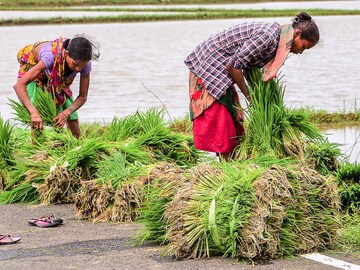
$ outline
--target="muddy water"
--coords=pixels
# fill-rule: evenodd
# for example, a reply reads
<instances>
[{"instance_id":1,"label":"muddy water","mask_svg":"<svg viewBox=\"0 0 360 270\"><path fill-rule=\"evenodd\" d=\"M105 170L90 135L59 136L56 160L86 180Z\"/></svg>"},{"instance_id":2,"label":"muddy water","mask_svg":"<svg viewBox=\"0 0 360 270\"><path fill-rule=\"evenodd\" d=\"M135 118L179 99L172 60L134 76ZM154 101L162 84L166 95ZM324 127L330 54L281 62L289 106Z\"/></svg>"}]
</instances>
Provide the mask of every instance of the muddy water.
<instances>
[{"instance_id":1,"label":"muddy water","mask_svg":"<svg viewBox=\"0 0 360 270\"><path fill-rule=\"evenodd\" d=\"M360 162L360 127L345 127L343 128L326 130L325 134L326 134L330 142L339 144L339 148L344 155L339 159L348 161L352 163L356 162Z\"/></svg>"},{"instance_id":2,"label":"muddy water","mask_svg":"<svg viewBox=\"0 0 360 270\"><path fill-rule=\"evenodd\" d=\"M16 53L21 46L39 40L46 40L62 36L71 37L79 33L85 33L100 44L101 57L98 62L94 62L88 101L79 111L81 121L109 121L115 116L123 116L134 112L138 109L145 110L153 106L161 106L159 99L164 103L172 118L184 116L188 110L187 82L188 71L183 61L195 46L210 35L238 23L246 21L245 19L230 20L138 23L71 25L14 26L0 27L0 34L3 38L1 43L0 88L0 111L3 118L8 119L12 117L11 110L7 103L7 98L17 99L12 87L15 82L18 65L16 61ZM315 18L321 33L321 41L317 46L301 55L294 55L289 58L282 69L283 81L286 87L285 100L287 105L293 107L302 107L307 106L334 111L355 109L356 99L359 105L359 92L360 78L358 71L360 60L357 42L360 37L360 16L327 16ZM282 24L289 22L290 18L260 19L250 21L276 21ZM78 81L74 81L73 90L77 96Z\"/></svg>"}]
</instances>

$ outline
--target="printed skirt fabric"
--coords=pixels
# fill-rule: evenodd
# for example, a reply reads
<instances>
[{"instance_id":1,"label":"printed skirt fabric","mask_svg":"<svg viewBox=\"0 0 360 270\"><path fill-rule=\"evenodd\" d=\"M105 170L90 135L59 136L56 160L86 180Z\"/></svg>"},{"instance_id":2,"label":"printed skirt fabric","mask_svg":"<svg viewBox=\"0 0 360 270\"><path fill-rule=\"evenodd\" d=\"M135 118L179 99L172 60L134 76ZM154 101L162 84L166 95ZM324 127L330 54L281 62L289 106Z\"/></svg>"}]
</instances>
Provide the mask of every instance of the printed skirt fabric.
<instances>
[{"instance_id":1,"label":"printed skirt fabric","mask_svg":"<svg viewBox=\"0 0 360 270\"><path fill-rule=\"evenodd\" d=\"M229 88L226 93L218 100L209 94L202 83L201 78L197 77L196 74L190 72L189 80L190 86L190 116L193 121L193 134L195 147L200 150L218 153L230 153L234 150L238 143L239 136L244 135L244 129L242 124L240 121L243 113L240 108L239 98L234 87Z\"/></svg>"}]
</instances>

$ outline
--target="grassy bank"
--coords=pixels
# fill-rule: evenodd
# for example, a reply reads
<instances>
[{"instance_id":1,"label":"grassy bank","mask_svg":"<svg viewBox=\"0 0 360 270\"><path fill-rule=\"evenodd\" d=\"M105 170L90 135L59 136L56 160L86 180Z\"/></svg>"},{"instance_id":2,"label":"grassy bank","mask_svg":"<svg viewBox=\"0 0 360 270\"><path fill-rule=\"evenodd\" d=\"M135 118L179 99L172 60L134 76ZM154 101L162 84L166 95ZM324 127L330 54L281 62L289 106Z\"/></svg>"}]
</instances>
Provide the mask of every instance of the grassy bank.
<instances>
[{"instance_id":1,"label":"grassy bank","mask_svg":"<svg viewBox=\"0 0 360 270\"><path fill-rule=\"evenodd\" d=\"M176 11L176 13L158 14L137 14L134 12L127 14L113 16L109 12L109 16L87 17L73 18L69 17L39 18L6 19L0 20L0 26L11 25L21 25L44 24L61 24L84 23L105 23L128 22L160 21L191 20L229 19L236 18L253 18L276 17L291 17L301 11L297 9L281 10L241 10L199 9L194 10L187 10L179 13L179 10L169 10L172 11ZM310 9L306 12L308 12L313 16L338 15L360 15L360 10L334 10Z\"/></svg>"},{"instance_id":2,"label":"grassy bank","mask_svg":"<svg viewBox=\"0 0 360 270\"><path fill-rule=\"evenodd\" d=\"M9 0L5 0L0 2L0 6L13 6L17 7L32 6L86 6L90 5L94 6L99 5L147 5L186 4L229 4L250 3L254 3L269 2L265 0L224 0L220 1L216 0L58 0L60 1L52 0L23 0L17 1ZM282 2L280 1L276 0L272 2ZM288 0L291 1L296 1L292 0Z\"/></svg>"}]
</instances>

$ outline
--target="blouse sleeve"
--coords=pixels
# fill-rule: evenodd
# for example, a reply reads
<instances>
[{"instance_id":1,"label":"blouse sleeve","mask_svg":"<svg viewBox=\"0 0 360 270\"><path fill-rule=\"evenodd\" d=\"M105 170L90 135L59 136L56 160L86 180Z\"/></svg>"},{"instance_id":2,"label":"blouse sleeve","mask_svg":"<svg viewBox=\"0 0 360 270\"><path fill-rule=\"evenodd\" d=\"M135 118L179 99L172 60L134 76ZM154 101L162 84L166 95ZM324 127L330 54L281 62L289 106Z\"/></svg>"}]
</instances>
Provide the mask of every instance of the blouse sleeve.
<instances>
[{"instance_id":1,"label":"blouse sleeve","mask_svg":"<svg viewBox=\"0 0 360 270\"><path fill-rule=\"evenodd\" d=\"M92 63L93 62L89 61L86 66L82 69L81 68L80 74L83 75L87 75L91 72L92 68Z\"/></svg>"},{"instance_id":2,"label":"blouse sleeve","mask_svg":"<svg viewBox=\"0 0 360 270\"><path fill-rule=\"evenodd\" d=\"M39 54L40 58L41 61L42 59L45 64L47 72L51 72L52 69L54 64L55 58L51 50L51 44L50 42L47 44L42 48L41 49Z\"/></svg>"}]
</instances>

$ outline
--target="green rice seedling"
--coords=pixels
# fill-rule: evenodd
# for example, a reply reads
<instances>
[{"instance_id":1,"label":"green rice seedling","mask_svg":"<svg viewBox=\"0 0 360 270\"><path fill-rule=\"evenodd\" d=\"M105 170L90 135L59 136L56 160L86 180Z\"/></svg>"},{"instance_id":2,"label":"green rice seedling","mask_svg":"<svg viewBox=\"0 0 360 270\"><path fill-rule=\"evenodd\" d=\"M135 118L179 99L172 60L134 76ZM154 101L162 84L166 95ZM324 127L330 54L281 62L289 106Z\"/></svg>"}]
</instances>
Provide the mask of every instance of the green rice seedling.
<instances>
[{"instance_id":1,"label":"green rice seedling","mask_svg":"<svg viewBox=\"0 0 360 270\"><path fill-rule=\"evenodd\" d=\"M308 143L305 148L305 159L307 163L311 165L311 167L317 170L320 174L325 175L336 172L339 166L338 158L342 155L338 144L328 142L328 140L324 140L324 141L316 143Z\"/></svg>"},{"instance_id":2,"label":"green rice seedling","mask_svg":"<svg viewBox=\"0 0 360 270\"><path fill-rule=\"evenodd\" d=\"M14 126L12 130L9 142L12 146L13 154L16 155L21 149L23 145L27 145L31 140L30 133L28 129L25 129L20 127Z\"/></svg>"},{"instance_id":3,"label":"green rice seedling","mask_svg":"<svg viewBox=\"0 0 360 270\"><path fill-rule=\"evenodd\" d=\"M338 248L339 246L344 253L353 255L355 254L359 256L360 254L360 216L358 212L356 214L356 212L351 215L345 215L344 220L342 228L338 230L339 237L338 244Z\"/></svg>"},{"instance_id":4,"label":"green rice seedling","mask_svg":"<svg viewBox=\"0 0 360 270\"><path fill-rule=\"evenodd\" d=\"M177 257L187 257L196 258L207 257L217 254L222 254L228 256L236 257L238 248L241 242L241 236L238 232L247 222L252 204L254 200L251 183L254 179L259 174L261 169L242 164L241 170L236 163L222 163L217 166L209 167L201 165L192 169L193 171L191 183L193 187L191 193L187 192L189 197L182 195L183 190L179 190L178 198L175 198L169 205L165 213L165 219L169 227L167 238L170 242L169 251ZM185 205L181 213L178 213L178 204ZM180 201L186 199L185 203Z\"/></svg>"},{"instance_id":5,"label":"green rice seedling","mask_svg":"<svg viewBox=\"0 0 360 270\"><path fill-rule=\"evenodd\" d=\"M341 197L341 200L342 208L349 213L359 212L360 208L360 183L356 183L356 184L349 185L345 184L341 187L339 192Z\"/></svg>"},{"instance_id":6,"label":"green rice seedling","mask_svg":"<svg viewBox=\"0 0 360 270\"><path fill-rule=\"evenodd\" d=\"M286 108L283 101L285 88L281 83L279 79L274 79L266 83L261 80L262 73L257 69L253 71L251 83L249 85L251 104L245 112L248 116L245 122L245 126L246 134L239 147L236 151L236 158L241 159L248 158L252 158L264 155L269 156L275 156L280 158L288 156L301 158L303 155L303 146L306 141L315 141L322 140L322 137L318 130L308 121L305 114L301 112Z\"/></svg>"},{"instance_id":7,"label":"green rice seedling","mask_svg":"<svg viewBox=\"0 0 360 270\"><path fill-rule=\"evenodd\" d=\"M12 131L14 126L10 124L8 120L6 122L0 115L0 169L5 166L8 165L14 165L14 159L12 151L12 148L10 140Z\"/></svg>"},{"instance_id":8,"label":"green rice seedling","mask_svg":"<svg viewBox=\"0 0 360 270\"><path fill-rule=\"evenodd\" d=\"M173 133L167 129L163 126L160 125L149 130L145 133L137 137L134 143L148 148L150 152L152 152L157 160L162 160L175 161L178 165L187 166L191 166L196 163L202 154L193 146L193 142L189 137L179 133Z\"/></svg>"},{"instance_id":9,"label":"green rice seedling","mask_svg":"<svg viewBox=\"0 0 360 270\"><path fill-rule=\"evenodd\" d=\"M141 135L147 132L152 129L160 127L165 127L164 115L164 111L153 108L145 112L136 111L136 113L119 119L120 118L115 117L108 127L106 133L108 138L113 141L122 141L127 139L131 137L136 137Z\"/></svg>"},{"instance_id":10,"label":"green rice seedling","mask_svg":"<svg viewBox=\"0 0 360 270\"><path fill-rule=\"evenodd\" d=\"M132 114L134 115L129 115L122 118L120 118L114 117L114 118L111 123L107 126L105 132L105 136L111 141L123 141L130 137L133 137L139 133L140 129L139 119L138 119L136 114Z\"/></svg>"},{"instance_id":11,"label":"green rice seedling","mask_svg":"<svg viewBox=\"0 0 360 270\"><path fill-rule=\"evenodd\" d=\"M139 222L144 225L144 229L139 232L138 240L139 244L149 241L153 243L164 244L166 241L166 227L164 226L163 215L166 208L166 204L170 202L172 198L168 198L162 195L164 191L170 189L171 187L169 184L162 187L159 186L155 184L149 184L145 189L145 201L140 211L140 218Z\"/></svg>"},{"instance_id":12,"label":"green rice seedling","mask_svg":"<svg viewBox=\"0 0 360 270\"><path fill-rule=\"evenodd\" d=\"M310 251L315 249L322 250L328 248L333 244L339 224L339 198L334 179L325 177L293 160L284 159L280 162L275 158L268 157L238 162L222 163L201 169L202 165L191 168L190 182L185 182L171 201L167 203L162 225L167 231L165 241L169 241L168 251L172 256L179 257L199 258L217 255L246 258L253 260L277 258Z\"/></svg>"},{"instance_id":13,"label":"green rice seedling","mask_svg":"<svg viewBox=\"0 0 360 270\"><path fill-rule=\"evenodd\" d=\"M164 127L166 126L164 118L165 113L164 109L151 108L145 112L140 112L139 110L136 114L137 118L139 119L139 123L141 128L141 133L145 133L155 128L160 127Z\"/></svg>"},{"instance_id":14,"label":"green rice seedling","mask_svg":"<svg viewBox=\"0 0 360 270\"><path fill-rule=\"evenodd\" d=\"M340 185L344 183L348 184L349 185L357 183L360 183L360 165L359 163L355 163L353 164L349 162L344 162L346 163L341 164L338 169L336 174L338 182Z\"/></svg>"},{"instance_id":15,"label":"green rice seedling","mask_svg":"<svg viewBox=\"0 0 360 270\"><path fill-rule=\"evenodd\" d=\"M100 137L95 139L85 139L81 141L78 141L78 145L72 149L68 149L68 150L65 154L65 159L63 164L70 170L74 170L75 168L79 166L86 169L92 168L96 168L97 161L99 158L101 153L108 153L114 147L113 144L105 142Z\"/></svg>"},{"instance_id":16,"label":"green rice seedling","mask_svg":"<svg viewBox=\"0 0 360 270\"><path fill-rule=\"evenodd\" d=\"M336 174L337 180L339 187L339 191L341 199L341 202L343 210L349 213L357 213L360 209L360 164L355 163L355 164L350 163L346 162L341 165Z\"/></svg>"},{"instance_id":17,"label":"green rice seedling","mask_svg":"<svg viewBox=\"0 0 360 270\"><path fill-rule=\"evenodd\" d=\"M151 164L154 160L151 152L147 151L145 147L138 147L140 146L133 142L130 143L122 144L119 146L117 151L120 151L125 157L127 162L131 164L131 163L146 164Z\"/></svg>"},{"instance_id":18,"label":"green rice seedling","mask_svg":"<svg viewBox=\"0 0 360 270\"><path fill-rule=\"evenodd\" d=\"M53 94L45 91L36 91L34 105L38 111L42 119L45 126L53 127L53 120L57 115L56 103ZM19 121L29 126L31 121L30 118L30 114L23 104L14 100L9 99L10 103L9 104L15 112L16 118Z\"/></svg>"},{"instance_id":19,"label":"green rice seedling","mask_svg":"<svg viewBox=\"0 0 360 270\"><path fill-rule=\"evenodd\" d=\"M51 162L50 160L39 160L33 156L26 160L22 160L21 162L17 162L16 166L13 166L11 171L9 173L9 180L7 184L4 189L4 191L0 193L0 204L21 203L37 203L41 201L41 197L36 191L36 185L42 183L47 175L49 174L49 170Z\"/></svg>"},{"instance_id":20,"label":"green rice seedling","mask_svg":"<svg viewBox=\"0 0 360 270\"><path fill-rule=\"evenodd\" d=\"M186 180L184 170L172 163L166 162L161 162L151 169L148 175L147 184L143 190L144 202L141 208L139 209L140 213L140 223L144 225L143 229L139 233L138 238L140 243L147 241L162 244L166 243L166 225L164 219L164 214L167 204L172 200L176 193L181 187Z\"/></svg>"},{"instance_id":21,"label":"green rice seedling","mask_svg":"<svg viewBox=\"0 0 360 270\"><path fill-rule=\"evenodd\" d=\"M174 132L183 133L187 135L191 135L192 137L192 122L189 115L186 115L185 117L177 119L174 119L173 121L168 124L168 128L172 131Z\"/></svg>"},{"instance_id":22,"label":"green rice seedling","mask_svg":"<svg viewBox=\"0 0 360 270\"><path fill-rule=\"evenodd\" d=\"M24 203L28 203L35 204L42 202L41 201L40 195L36 192L36 188L33 187L33 184L39 182L37 181L42 181L42 179L35 179L34 181L30 182L24 182L17 186L13 189L11 190L7 190L0 193L0 204Z\"/></svg>"},{"instance_id":23,"label":"green rice seedling","mask_svg":"<svg viewBox=\"0 0 360 270\"><path fill-rule=\"evenodd\" d=\"M80 129L81 127L81 136L84 138L96 138L104 136L106 130L106 126L103 124L95 122L96 123L85 123L81 124Z\"/></svg>"},{"instance_id":24,"label":"green rice seedling","mask_svg":"<svg viewBox=\"0 0 360 270\"><path fill-rule=\"evenodd\" d=\"M116 190L121 187L124 182L129 179L133 179L137 176L146 174L146 167L142 164L138 162L136 163L129 163L126 158L125 154L121 152L117 152L110 156L105 157L97 164L98 170L96 174L99 184L102 185L108 184L112 189Z\"/></svg>"}]
</instances>

